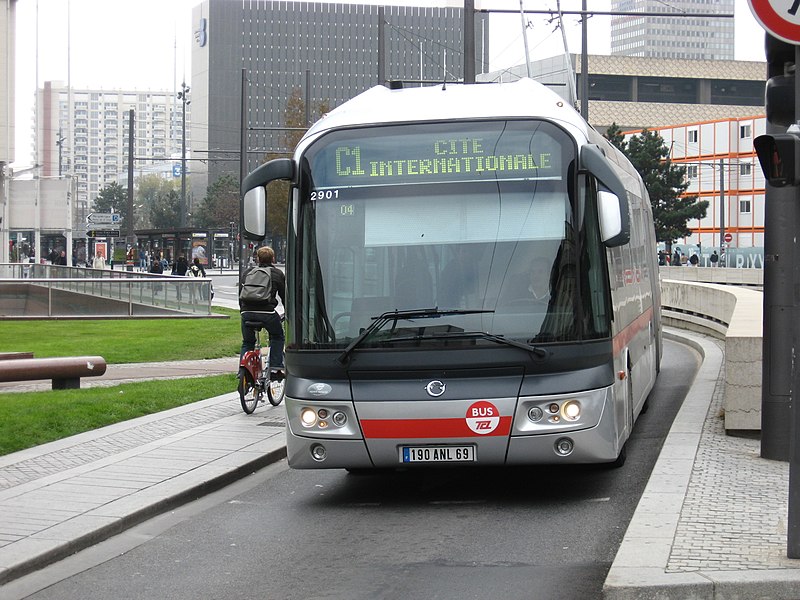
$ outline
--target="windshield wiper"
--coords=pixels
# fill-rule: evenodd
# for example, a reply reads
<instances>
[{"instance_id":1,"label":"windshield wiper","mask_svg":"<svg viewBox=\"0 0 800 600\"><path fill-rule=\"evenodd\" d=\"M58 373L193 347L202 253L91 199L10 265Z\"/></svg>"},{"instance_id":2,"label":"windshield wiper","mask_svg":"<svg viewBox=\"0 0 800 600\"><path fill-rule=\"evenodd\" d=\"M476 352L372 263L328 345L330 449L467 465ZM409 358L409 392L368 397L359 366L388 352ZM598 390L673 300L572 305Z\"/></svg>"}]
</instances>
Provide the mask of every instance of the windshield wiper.
<instances>
[{"instance_id":1,"label":"windshield wiper","mask_svg":"<svg viewBox=\"0 0 800 600\"><path fill-rule=\"evenodd\" d=\"M503 336L480 331L469 332L469 331L462 332L445 332L432 335L419 335L402 338L393 338L392 342L417 341L424 339L434 340L445 339L483 339L519 348L526 351L531 352L540 357L546 357L548 354L545 349L512 339L507 338Z\"/></svg>"},{"instance_id":2,"label":"windshield wiper","mask_svg":"<svg viewBox=\"0 0 800 600\"><path fill-rule=\"evenodd\" d=\"M463 309L441 310L437 308L400 310L385 312L375 317L372 317L373 321L369 326L344 349L342 353L337 359L341 364L345 363L352 352L357 347L370 336L383 328L386 324L391 322L395 323L400 320L439 318L444 316L474 314L489 313L494 313L494 310L488 309Z\"/></svg>"}]
</instances>

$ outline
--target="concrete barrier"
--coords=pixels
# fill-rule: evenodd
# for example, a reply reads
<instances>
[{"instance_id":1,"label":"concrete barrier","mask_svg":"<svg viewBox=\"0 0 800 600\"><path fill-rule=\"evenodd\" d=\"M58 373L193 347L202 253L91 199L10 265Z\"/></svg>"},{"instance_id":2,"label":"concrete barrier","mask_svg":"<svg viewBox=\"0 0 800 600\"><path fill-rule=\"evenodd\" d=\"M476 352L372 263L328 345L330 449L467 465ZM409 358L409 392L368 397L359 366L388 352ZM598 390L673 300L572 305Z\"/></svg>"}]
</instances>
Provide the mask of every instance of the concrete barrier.
<instances>
[{"instance_id":1,"label":"concrete barrier","mask_svg":"<svg viewBox=\"0 0 800 600\"><path fill-rule=\"evenodd\" d=\"M724 340L726 381L724 398L725 430L761 430L761 407L763 294L757 291L741 287L661 279L662 307L664 324L709 334Z\"/></svg>"}]
</instances>

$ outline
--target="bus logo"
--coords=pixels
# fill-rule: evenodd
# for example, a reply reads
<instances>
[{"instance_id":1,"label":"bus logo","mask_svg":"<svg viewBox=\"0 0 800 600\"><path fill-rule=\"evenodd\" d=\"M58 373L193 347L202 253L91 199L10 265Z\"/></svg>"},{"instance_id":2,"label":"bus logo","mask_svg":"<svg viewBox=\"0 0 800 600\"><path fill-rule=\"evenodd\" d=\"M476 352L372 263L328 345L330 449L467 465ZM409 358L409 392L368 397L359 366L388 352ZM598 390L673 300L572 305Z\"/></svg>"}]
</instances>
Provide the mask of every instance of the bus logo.
<instances>
[{"instance_id":1,"label":"bus logo","mask_svg":"<svg viewBox=\"0 0 800 600\"><path fill-rule=\"evenodd\" d=\"M425 388L428 394L432 397L438 397L444 394L446 386L443 382L438 380L435 380L428 383Z\"/></svg>"},{"instance_id":2,"label":"bus logo","mask_svg":"<svg viewBox=\"0 0 800 600\"><path fill-rule=\"evenodd\" d=\"M500 422L500 413L496 406L487 401L479 401L472 404L468 409L466 415L466 424L473 433L480 435L484 435L492 433L498 426Z\"/></svg>"}]
</instances>

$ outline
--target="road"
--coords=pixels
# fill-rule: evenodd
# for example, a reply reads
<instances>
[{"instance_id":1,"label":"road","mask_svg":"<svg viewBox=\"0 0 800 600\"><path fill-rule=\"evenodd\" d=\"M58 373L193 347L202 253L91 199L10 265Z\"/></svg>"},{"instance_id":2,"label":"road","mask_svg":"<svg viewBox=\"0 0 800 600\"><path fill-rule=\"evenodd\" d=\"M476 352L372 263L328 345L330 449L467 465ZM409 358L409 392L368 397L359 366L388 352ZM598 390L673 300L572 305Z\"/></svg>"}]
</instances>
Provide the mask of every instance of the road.
<instances>
[{"instance_id":1,"label":"road","mask_svg":"<svg viewBox=\"0 0 800 600\"><path fill-rule=\"evenodd\" d=\"M25 579L14 589L41 590L30 599L86 600L114 598L227 599L446 599L485 598L563 600L600 598L602 584L670 426L699 362L697 355L683 346L670 342L666 346L661 377L629 443L627 464L617 470L595 467L438 470L357 476L338 471L291 471L282 461L224 490L150 522Z\"/></svg>"}]
</instances>

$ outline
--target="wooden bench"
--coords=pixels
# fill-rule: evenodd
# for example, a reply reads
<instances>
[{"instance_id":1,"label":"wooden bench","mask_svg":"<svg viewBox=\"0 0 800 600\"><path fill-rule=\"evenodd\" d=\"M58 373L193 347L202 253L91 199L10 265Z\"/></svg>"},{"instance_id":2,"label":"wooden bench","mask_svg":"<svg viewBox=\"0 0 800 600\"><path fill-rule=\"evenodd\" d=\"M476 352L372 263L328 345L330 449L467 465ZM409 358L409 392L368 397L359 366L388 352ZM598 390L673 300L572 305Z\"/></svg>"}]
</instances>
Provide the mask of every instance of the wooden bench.
<instances>
[{"instance_id":1,"label":"wooden bench","mask_svg":"<svg viewBox=\"0 0 800 600\"><path fill-rule=\"evenodd\" d=\"M0 360L22 359L27 358L34 358L34 352L0 352Z\"/></svg>"},{"instance_id":2,"label":"wooden bench","mask_svg":"<svg viewBox=\"0 0 800 600\"><path fill-rule=\"evenodd\" d=\"M0 359L0 382L30 381L48 379L52 379L52 389L56 390L80 388L80 379L84 377L101 376L106 372L106 360L100 356L79 356L77 357L28 358L14 358Z\"/></svg>"}]
</instances>

